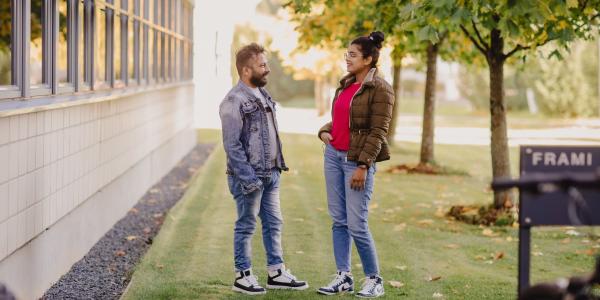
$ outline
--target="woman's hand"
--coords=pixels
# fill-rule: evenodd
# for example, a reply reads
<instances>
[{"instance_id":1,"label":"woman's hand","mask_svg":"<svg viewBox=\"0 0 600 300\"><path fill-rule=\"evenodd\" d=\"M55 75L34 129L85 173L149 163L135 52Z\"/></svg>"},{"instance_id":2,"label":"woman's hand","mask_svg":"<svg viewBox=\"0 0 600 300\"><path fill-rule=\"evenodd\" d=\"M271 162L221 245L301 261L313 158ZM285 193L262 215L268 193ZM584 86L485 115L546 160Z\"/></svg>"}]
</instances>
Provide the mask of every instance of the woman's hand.
<instances>
[{"instance_id":1,"label":"woman's hand","mask_svg":"<svg viewBox=\"0 0 600 300\"><path fill-rule=\"evenodd\" d=\"M351 179L350 185L351 189L358 191L364 190L367 173L367 168L363 167L358 167L354 172Z\"/></svg>"},{"instance_id":2,"label":"woman's hand","mask_svg":"<svg viewBox=\"0 0 600 300\"><path fill-rule=\"evenodd\" d=\"M320 136L320 139L326 144L330 144L330 142L332 139L332 135L330 133L326 132L322 132Z\"/></svg>"}]
</instances>

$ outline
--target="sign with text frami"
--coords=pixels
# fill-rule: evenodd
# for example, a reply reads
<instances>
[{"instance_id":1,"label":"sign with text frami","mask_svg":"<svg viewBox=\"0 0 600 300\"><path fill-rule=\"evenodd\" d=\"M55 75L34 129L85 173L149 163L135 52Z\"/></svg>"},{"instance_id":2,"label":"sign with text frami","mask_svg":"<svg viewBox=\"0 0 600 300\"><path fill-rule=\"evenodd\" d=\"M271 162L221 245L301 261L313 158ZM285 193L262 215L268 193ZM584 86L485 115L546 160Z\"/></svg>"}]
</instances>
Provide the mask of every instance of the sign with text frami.
<instances>
[{"instance_id":1,"label":"sign with text frami","mask_svg":"<svg viewBox=\"0 0 600 300\"><path fill-rule=\"evenodd\" d=\"M522 190L520 194L520 213L519 220L521 225L529 226L538 225L600 225L600 187L596 188L579 188L569 194L567 190L559 189L541 194ZM596 146L521 146L520 153L520 173L521 177L537 173L551 174L557 174L587 172L593 172L600 167L600 147Z\"/></svg>"}]
</instances>

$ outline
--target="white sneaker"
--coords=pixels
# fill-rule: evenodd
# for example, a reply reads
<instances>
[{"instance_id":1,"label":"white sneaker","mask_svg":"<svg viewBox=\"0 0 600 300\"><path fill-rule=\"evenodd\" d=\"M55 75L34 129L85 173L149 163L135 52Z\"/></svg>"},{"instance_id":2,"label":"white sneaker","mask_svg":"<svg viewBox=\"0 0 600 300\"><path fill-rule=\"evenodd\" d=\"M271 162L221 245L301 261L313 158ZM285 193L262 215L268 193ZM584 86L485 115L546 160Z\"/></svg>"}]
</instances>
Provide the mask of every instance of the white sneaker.
<instances>
[{"instance_id":1,"label":"white sneaker","mask_svg":"<svg viewBox=\"0 0 600 300\"><path fill-rule=\"evenodd\" d=\"M258 282L258 278L252 274L252 269L247 269L247 270L236 272L236 278L233 285L232 290L238 292L250 295L257 295L266 293L266 289L260 286Z\"/></svg>"},{"instance_id":2,"label":"white sneaker","mask_svg":"<svg viewBox=\"0 0 600 300\"><path fill-rule=\"evenodd\" d=\"M375 298L384 295L383 279L378 276L372 276L367 278L366 277L362 287L361 291L356 294L357 297L366 298Z\"/></svg>"},{"instance_id":3,"label":"white sneaker","mask_svg":"<svg viewBox=\"0 0 600 300\"><path fill-rule=\"evenodd\" d=\"M292 275L290 270L285 268L283 265L280 269L273 271L268 271L268 279L266 287L269 289L284 289L303 290L309 287L308 283L305 281L299 281L296 277Z\"/></svg>"},{"instance_id":4,"label":"white sneaker","mask_svg":"<svg viewBox=\"0 0 600 300\"><path fill-rule=\"evenodd\" d=\"M354 281L351 273L347 272L338 271L333 280L326 286L319 288L317 292L324 295L333 295L346 292L353 293L354 289Z\"/></svg>"}]
</instances>

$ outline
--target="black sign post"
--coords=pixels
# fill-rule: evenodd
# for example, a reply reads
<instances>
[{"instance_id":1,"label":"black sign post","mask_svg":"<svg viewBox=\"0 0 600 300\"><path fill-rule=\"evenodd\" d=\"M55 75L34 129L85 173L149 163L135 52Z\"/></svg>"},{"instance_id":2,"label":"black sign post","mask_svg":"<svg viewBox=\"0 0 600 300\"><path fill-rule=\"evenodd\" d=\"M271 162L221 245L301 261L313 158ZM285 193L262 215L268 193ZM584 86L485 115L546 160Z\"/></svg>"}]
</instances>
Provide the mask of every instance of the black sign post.
<instances>
[{"instance_id":1,"label":"black sign post","mask_svg":"<svg viewBox=\"0 0 600 300\"><path fill-rule=\"evenodd\" d=\"M530 250L531 226L563 226L600 225L600 186L598 187L590 187L573 190L558 189L546 191L542 193L524 189L520 190L519 205L519 246L518 289L519 295L529 286L530 268ZM582 146L520 146L520 174L521 178L540 175L587 172L594 172L600 165L600 147ZM577 196L577 205L572 201L567 200Z\"/></svg>"}]
</instances>

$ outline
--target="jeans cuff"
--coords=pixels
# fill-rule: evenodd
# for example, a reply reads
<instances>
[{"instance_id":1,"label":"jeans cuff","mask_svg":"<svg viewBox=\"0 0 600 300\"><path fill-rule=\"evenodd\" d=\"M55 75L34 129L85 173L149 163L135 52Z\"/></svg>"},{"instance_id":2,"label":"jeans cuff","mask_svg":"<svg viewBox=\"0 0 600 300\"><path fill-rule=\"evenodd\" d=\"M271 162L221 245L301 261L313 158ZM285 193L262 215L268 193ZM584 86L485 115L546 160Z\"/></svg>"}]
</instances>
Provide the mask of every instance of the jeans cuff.
<instances>
[{"instance_id":1,"label":"jeans cuff","mask_svg":"<svg viewBox=\"0 0 600 300\"><path fill-rule=\"evenodd\" d=\"M278 263L278 264L267 266L267 270L270 272L272 272L280 269L285 265L282 263Z\"/></svg>"}]
</instances>

